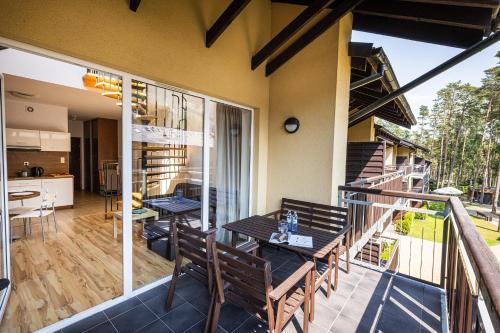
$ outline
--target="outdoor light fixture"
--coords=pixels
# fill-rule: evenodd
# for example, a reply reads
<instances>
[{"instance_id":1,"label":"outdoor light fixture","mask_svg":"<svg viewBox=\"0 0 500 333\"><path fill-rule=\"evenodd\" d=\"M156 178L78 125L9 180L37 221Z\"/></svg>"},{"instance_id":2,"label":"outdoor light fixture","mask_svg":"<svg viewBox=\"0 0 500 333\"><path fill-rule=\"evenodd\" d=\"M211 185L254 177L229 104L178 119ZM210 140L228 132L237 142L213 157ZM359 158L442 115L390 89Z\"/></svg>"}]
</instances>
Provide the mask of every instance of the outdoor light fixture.
<instances>
[{"instance_id":1,"label":"outdoor light fixture","mask_svg":"<svg viewBox=\"0 0 500 333\"><path fill-rule=\"evenodd\" d=\"M287 119L284 124L284 127L287 133L292 134L298 131L299 127L300 127L300 123L298 119L294 117L291 117Z\"/></svg>"}]
</instances>

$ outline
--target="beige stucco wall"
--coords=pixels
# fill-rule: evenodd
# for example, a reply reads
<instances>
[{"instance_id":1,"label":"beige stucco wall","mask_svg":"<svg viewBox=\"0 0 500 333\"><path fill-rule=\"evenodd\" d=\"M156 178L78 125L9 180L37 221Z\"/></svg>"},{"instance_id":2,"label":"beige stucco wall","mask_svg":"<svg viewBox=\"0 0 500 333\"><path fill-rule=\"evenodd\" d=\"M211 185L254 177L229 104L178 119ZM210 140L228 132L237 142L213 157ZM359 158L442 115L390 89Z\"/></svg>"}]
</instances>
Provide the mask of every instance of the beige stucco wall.
<instances>
[{"instance_id":1,"label":"beige stucco wall","mask_svg":"<svg viewBox=\"0 0 500 333\"><path fill-rule=\"evenodd\" d=\"M269 129L268 190L268 210L277 208L282 197L287 197L325 203L337 203L337 186L345 183L345 168L350 70L350 60L347 54L347 46L350 39L352 17L349 15L310 44L272 75L270 81L270 104ZM301 11L302 7L279 4L272 4L272 33L277 33ZM292 115L300 120L300 130L294 134L287 134L283 128L284 121Z\"/></svg>"},{"instance_id":2,"label":"beige stucco wall","mask_svg":"<svg viewBox=\"0 0 500 333\"><path fill-rule=\"evenodd\" d=\"M269 79L264 76L264 65L255 71L250 70L250 57L270 39L271 4L269 0L253 0L209 50L205 46L205 32L229 4L230 0L205 1L195 0L152 0L142 1L136 14L128 9L128 0L110 0L95 2L79 0L59 1L26 0L20 1L0 0L0 36L27 43L50 50L146 77L150 79L188 89L255 108L253 196L253 212L264 212L266 203L267 167L267 144L269 101Z\"/></svg>"},{"instance_id":3,"label":"beige stucco wall","mask_svg":"<svg viewBox=\"0 0 500 333\"><path fill-rule=\"evenodd\" d=\"M353 126L349 127L348 132L348 142L366 142L371 141L369 142L375 141L375 125L374 116L373 116Z\"/></svg>"}]
</instances>

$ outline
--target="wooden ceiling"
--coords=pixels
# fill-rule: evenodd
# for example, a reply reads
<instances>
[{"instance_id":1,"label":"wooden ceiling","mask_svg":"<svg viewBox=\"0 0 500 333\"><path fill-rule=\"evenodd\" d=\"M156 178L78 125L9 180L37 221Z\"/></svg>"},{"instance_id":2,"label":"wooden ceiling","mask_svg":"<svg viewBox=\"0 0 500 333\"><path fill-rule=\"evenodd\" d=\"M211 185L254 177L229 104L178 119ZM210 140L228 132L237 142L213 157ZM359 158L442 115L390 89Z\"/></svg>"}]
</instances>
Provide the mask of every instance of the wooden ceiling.
<instances>
[{"instance_id":1,"label":"wooden ceiling","mask_svg":"<svg viewBox=\"0 0 500 333\"><path fill-rule=\"evenodd\" d=\"M498 29L499 21L498 15L500 0L365 0L353 9L353 29L361 31L379 34L454 47L466 48L478 42L485 36ZM283 3L310 6L313 0L270 0L275 3ZM331 7L337 2L343 0L335 0Z\"/></svg>"}]
</instances>

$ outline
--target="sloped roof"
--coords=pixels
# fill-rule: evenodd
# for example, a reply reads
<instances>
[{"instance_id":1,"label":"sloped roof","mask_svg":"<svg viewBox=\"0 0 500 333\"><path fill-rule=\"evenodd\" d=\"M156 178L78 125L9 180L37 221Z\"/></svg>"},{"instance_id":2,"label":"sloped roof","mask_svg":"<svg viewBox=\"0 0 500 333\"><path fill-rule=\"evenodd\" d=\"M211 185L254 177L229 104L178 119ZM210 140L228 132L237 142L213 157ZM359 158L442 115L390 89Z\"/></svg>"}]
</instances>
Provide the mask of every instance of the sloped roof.
<instances>
[{"instance_id":1,"label":"sloped roof","mask_svg":"<svg viewBox=\"0 0 500 333\"><path fill-rule=\"evenodd\" d=\"M383 127L379 125L375 125L376 133L376 137L382 140L394 143L395 144L416 150L418 149L426 153L430 151L428 148L399 137L394 134Z\"/></svg>"}]
</instances>

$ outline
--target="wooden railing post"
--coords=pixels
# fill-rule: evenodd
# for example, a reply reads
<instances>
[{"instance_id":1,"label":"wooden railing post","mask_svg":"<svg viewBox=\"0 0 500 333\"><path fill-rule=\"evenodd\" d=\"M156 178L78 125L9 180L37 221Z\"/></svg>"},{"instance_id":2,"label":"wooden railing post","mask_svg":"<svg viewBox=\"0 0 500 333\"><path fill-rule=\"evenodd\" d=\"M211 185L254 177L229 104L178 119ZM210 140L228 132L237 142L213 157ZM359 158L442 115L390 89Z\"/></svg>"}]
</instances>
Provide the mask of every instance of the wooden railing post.
<instances>
[{"instance_id":1,"label":"wooden railing post","mask_svg":"<svg viewBox=\"0 0 500 333\"><path fill-rule=\"evenodd\" d=\"M440 284L441 288L445 288L446 272L446 264L448 257L448 243L450 232L449 233L450 223L450 218L451 208L450 203L448 200L445 204L444 214L443 231L442 248L441 265L440 280Z\"/></svg>"}]
</instances>

